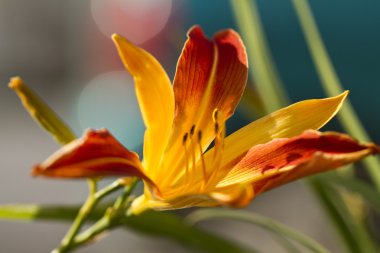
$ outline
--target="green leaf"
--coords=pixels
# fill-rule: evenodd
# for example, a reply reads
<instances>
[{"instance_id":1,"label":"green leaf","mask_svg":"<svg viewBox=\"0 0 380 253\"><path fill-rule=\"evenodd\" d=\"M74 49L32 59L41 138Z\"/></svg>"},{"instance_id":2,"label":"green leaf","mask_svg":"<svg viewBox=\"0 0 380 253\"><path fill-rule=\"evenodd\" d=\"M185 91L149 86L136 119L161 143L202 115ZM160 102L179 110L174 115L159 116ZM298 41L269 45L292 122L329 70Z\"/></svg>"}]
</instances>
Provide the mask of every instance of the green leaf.
<instances>
[{"instance_id":1,"label":"green leaf","mask_svg":"<svg viewBox=\"0 0 380 253\"><path fill-rule=\"evenodd\" d=\"M18 77L13 77L10 82L8 86L16 92L25 108L29 113L34 120L38 123L46 130L51 133L58 142L62 144L65 144L75 139L76 138L72 131L54 111L34 92L30 88L26 86L22 79Z\"/></svg>"},{"instance_id":2,"label":"green leaf","mask_svg":"<svg viewBox=\"0 0 380 253\"><path fill-rule=\"evenodd\" d=\"M377 246L375 242L372 238L365 223L360 219L358 219L352 215L350 211L341 194L334 189L330 182L326 179L328 175L320 175L311 178L309 181L316 192L318 192L318 196L328 208L326 210L331 219L338 230L347 247L347 250L353 253L359 252L374 253L378 252Z\"/></svg>"},{"instance_id":3,"label":"green leaf","mask_svg":"<svg viewBox=\"0 0 380 253\"><path fill-rule=\"evenodd\" d=\"M323 87L326 92L329 96L334 96L344 91L343 87L341 86L339 78L335 71L323 42L312 12L307 0L292 0L293 4L303 30L307 44ZM352 105L347 98L344 105L341 109L340 112L337 116L345 130L351 135L363 141L370 141L370 138L361 122ZM378 189L380 189L380 160L376 157L369 157L362 161L365 165L367 170Z\"/></svg>"},{"instance_id":4,"label":"green leaf","mask_svg":"<svg viewBox=\"0 0 380 253\"><path fill-rule=\"evenodd\" d=\"M294 245L292 241L287 238L283 237L282 235L273 233L274 238L287 252L292 253L301 253L301 251Z\"/></svg>"},{"instance_id":5,"label":"green leaf","mask_svg":"<svg viewBox=\"0 0 380 253\"><path fill-rule=\"evenodd\" d=\"M255 250L249 249L233 242L190 225L186 223L179 217L170 213L149 211L137 216L133 216L127 217L122 220L122 224L127 228L142 234L152 236L163 237L174 241L182 245L192 249L204 252L217 253L227 253L232 252L236 253L259 252ZM21 220L43 220L66 221L71 221L75 218L80 206L49 206L27 205L5 205L0 207L0 219ZM102 217L106 209L106 205L97 209L90 215L89 220L95 221Z\"/></svg>"},{"instance_id":6,"label":"green leaf","mask_svg":"<svg viewBox=\"0 0 380 253\"><path fill-rule=\"evenodd\" d=\"M187 217L187 221L191 224L206 220L220 218L231 219L239 221L248 222L255 225L259 226L273 233L293 240L302 245L310 250L315 253L329 253L329 251L321 245L303 234L295 230L284 225L269 218L252 212L232 210L218 209L203 209L194 212Z\"/></svg>"},{"instance_id":7,"label":"green leaf","mask_svg":"<svg viewBox=\"0 0 380 253\"><path fill-rule=\"evenodd\" d=\"M340 197L333 189L326 187L326 183L318 177L313 177L308 180L309 184L315 193L320 202L323 203L323 206L326 212L329 217L331 222L335 227L339 235L345 244L347 251L353 253L357 252L358 248L357 244L354 238L349 225L346 221L351 219L348 215L350 214L345 211L345 207Z\"/></svg>"},{"instance_id":8,"label":"green leaf","mask_svg":"<svg viewBox=\"0 0 380 253\"><path fill-rule=\"evenodd\" d=\"M154 236L158 236L173 239L185 246L189 246L194 249L206 252L214 252L218 253L229 252L258 252L244 248L213 234L201 230L184 222L181 218L170 213L164 212L159 212L150 211L140 214L142 215L126 218L125 223L129 229L131 228L137 231Z\"/></svg>"},{"instance_id":9,"label":"green leaf","mask_svg":"<svg viewBox=\"0 0 380 253\"><path fill-rule=\"evenodd\" d=\"M360 194L363 199L369 204L378 212L380 213L380 192L375 189L368 183L362 180L357 178L345 177L341 177L337 175L335 173L331 173L323 179L329 182L344 188L345 189L351 192Z\"/></svg>"},{"instance_id":10,"label":"green leaf","mask_svg":"<svg viewBox=\"0 0 380 253\"><path fill-rule=\"evenodd\" d=\"M250 66L250 75L254 80L255 86L262 100L262 102L267 113L271 112L288 104L287 96L279 77L271 56L263 29L261 23L259 12L257 11L256 0L246 1L248 0L229 0L239 29L246 46L249 60L255 64Z\"/></svg>"}]
</instances>

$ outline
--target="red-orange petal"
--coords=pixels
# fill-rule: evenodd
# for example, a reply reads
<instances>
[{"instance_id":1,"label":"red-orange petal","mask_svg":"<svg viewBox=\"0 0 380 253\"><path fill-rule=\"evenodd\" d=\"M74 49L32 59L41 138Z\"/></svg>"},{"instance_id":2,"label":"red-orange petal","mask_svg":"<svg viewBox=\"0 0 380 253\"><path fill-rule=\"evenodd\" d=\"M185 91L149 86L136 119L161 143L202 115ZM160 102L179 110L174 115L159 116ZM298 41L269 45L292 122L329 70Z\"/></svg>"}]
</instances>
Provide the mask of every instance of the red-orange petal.
<instances>
[{"instance_id":1,"label":"red-orange petal","mask_svg":"<svg viewBox=\"0 0 380 253\"><path fill-rule=\"evenodd\" d=\"M96 130L91 129L86 131L82 137L64 146L46 160L33 168L32 174L36 176L43 176L57 178L85 178L111 176L136 176L151 182L144 174L137 154L128 150L113 137L106 129Z\"/></svg>"},{"instance_id":2,"label":"red-orange petal","mask_svg":"<svg viewBox=\"0 0 380 253\"><path fill-rule=\"evenodd\" d=\"M239 36L235 31L228 29L217 33L212 40L207 39L200 26L194 26L188 33L188 39L185 44L179 60L173 86L175 98L175 115L172 133L169 143L168 152L171 156L165 159L170 164L176 164L175 161L183 161L177 156L178 150L183 150L182 143L182 137L187 132L195 125L195 130L202 130L202 145L207 147L214 137L212 118L212 112L216 108L223 112L223 115L226 121L233 114L244 90L246 84L248 71L248 63L245 48Z\"/></svg>"},{"instance_id":3,"label":"red-orange petal","mask_svg":"<svg viewBox=\"0 0 380 253\"><path fill-rule=\"evenodd\" d=\"M210 107L212 111L215 108L222 110L227 118L232 115L240 99L245 87L247 79L248 63L245 48L239 36L235 31L228 29L218 33L215 35L213 41L208 40L199 26L195 26L189 31L187 40L180 58L178 64L173 86L175 95L176 109L176 117L185 118L192 118L194 113L198 113L199 107L209 81L213 64L216 64L215 77L210 83L213 87L210 97L211 103Z\"/></svg>"},{"instance_id":4,"label":"red-orange petal","mask_svg":"<svg viewBox=\"0 0 380 253\"><path fill-rule=\"evenodd\" d=\"M251 183L254 190L255 196L261 193L294 180L355 162L369 155L380 152L380 147L373 144L361 144L347 135L331 132L322 133L317 131L309 130L298 136L291 138L277 139L265 144L255 146L248 151L243 157L240 157L233 167L222 180L218 183L218 187L222 187L231 186L235 184Z\"/></svg>"}]
</instances>

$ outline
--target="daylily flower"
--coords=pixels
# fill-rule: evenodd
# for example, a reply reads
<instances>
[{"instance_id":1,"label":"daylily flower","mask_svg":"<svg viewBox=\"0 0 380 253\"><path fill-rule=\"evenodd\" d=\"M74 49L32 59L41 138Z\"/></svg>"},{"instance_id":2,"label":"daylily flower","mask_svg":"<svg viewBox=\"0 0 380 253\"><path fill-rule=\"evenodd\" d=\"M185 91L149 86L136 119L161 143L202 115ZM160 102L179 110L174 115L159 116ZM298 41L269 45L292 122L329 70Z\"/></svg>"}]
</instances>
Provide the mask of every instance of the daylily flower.
<instances>
[{"instance_id":1,"label":"daylily flower","mask_svg":"<svg viewBox=\"0 0 380 253\"><path fill-rule=\"evenodd\" d=\"M244 208L257 195L293 180L348 164L380 151L379 147L373 144L362 144L344 134L329 132L323 133L316 131L328 122L339 110L348 92L334 97L324 99L306 100L289 106L251 123L225 138L225 121L232 116L246 85L248 64L244 46L238 34L230 29L217 33L212 40L208 40L199 27L194 27L189 31L187 40L179 60L173 86L164 70L157 60L151 55L119 35L112 36L125 67L134 78L137 96L146 128L144 140L143 161L139 161L138 155L125 148L105 129L87 131L84 136L70 143L59 150L44 162L36 166L32 172L36 175L55 177L72 178L133 175L142 178L145 184L144 194L133 201L132 208L134 213L138 213L148 208L159 209L171 209L195 206L212 206L225 205Z\"/></svg>"}]
</instances>

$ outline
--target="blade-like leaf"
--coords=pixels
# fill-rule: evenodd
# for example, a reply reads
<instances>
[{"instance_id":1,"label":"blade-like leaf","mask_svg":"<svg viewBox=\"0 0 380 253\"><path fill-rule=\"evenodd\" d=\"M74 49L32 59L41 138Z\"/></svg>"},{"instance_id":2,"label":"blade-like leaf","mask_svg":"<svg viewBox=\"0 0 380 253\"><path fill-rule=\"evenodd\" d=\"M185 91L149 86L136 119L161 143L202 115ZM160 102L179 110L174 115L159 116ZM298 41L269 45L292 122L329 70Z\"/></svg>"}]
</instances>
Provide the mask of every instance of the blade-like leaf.
<instances>
[{"instance_id":1,"label":"blade-like leaf","mask_svg":"<svg viewBox=\"0 0 380 253\"><path fill-rule=\"evenodd\" d=\"M360 194L360 196L378 212L380 213L380 192L378 191L368 183L362 180L357 178L347 177L341 177L333 173L332 173L325 177L324 178L325 180L344 188L345 189L351 192Z\"/></svg>"},{"instance_id":2,"label":"blade-like leaf","mask_svg":"<svg viewBox=\"0 0 380 253\"><path fill-rule=\"evenodd\" d=\"M347 252L355 253L358 249L357 244L354 239L349 226L346 221L350 220L349 213L344 210L344 204L337 193L337 192L325 187L326 183L318 177L313 177L308 180L308 182L313 191L315 192L318 199L324 206L325 211L334 226L345 245Z\"/></svg>"},{"instance_id":3,"label":"blade-like leaf","mask_svg":"<svg viewBox=\"0 0 380 253\"><path fill-rule=\"evenodd\" d=\"M286 238L279 234L275 235L273 232L274 238L287 252L292 253L302 253L298 248L290 239Z\"/></svg>"},{"instance_id":4,"label":"blade-like leaf","mask_svg":"<svg viewBox=\"0 0 380 253\"><path fill-rule=\"evenodd\" d=\"M162 212L149 211L137 216L130 216L122 220L122 224L127 228L145 235L163 237L174 241L189 248L203 252L220 253L227 253L232 252L237 253L250 252L257 253L258 251L246 248L235 243L192 226L186 223L179 217L173 214ZM49 206L27 205L5 205L0 207L0 219L17 220L44 220L67 221L71 221L75 218L80 206ZM99 219L104 213L106 206L97 209L90 215L89 220L93 221Z\"/></svg>"},{"instance_id":5,"label":"blade-like leaf","mask_svg":"<svg viewBox=\"0 0 380 253\"><path fill-rule=\"evenodd\" d=\"M267 114L288 104L287 96L272 59L271 55L261 23L260 16L257 7L256 1L236 0L231 0L230 2L234 16L243 39L246 42L247 52L250 62L254 62L256 64L250 67L250 73L255 82L255 86L261 98L265 98L262 101Z\"/></svg>"},{"instance_id":6,"label":"blade-like leaf","mask_svg":"<svg viewBox=\"0 0 380 253\"><path fill-rule=\"evenodd\" d=\"M186 220L191 224L197 223L201 221L218 218L232 219L234 220L246 222L262 227L276 235L280 235L287 238L291 239L297 242L307 248L313 252L318 253L329 253L329 251L321 245L310 238L299 232L269 218L252 212L232 210L218 209L203 209L194 212L188 216Z\"/></svg>"},{"instance_id":7,"label":"blade-like leaf","mask_svg":"<svg viewBox=\"0 0 380 253\"><path fill-rule=\"evenodd\" d=\"M328 95L332 96L340 93L345 89L341 86L339 78L334 68L322 39L313 15L311 8L306 0L293 0L292 2L300 22L302 30L303 30L307 44L316 68L323 87ZM345 104L338 115L340 121L347 132L351 135L363 141L369 142L370 138L349 100L346 100ZM380 189L380 160L376 157L369 157L363 161L367 170L378 189Z\"/></svg>"},{"instance_id":8,"label":"blade-like leaf","mask_svg":"<svg viewBox=\"0 0 380 253\"><path fill-rule=\"evenodd\" d=\"M375 241L373 241L369 231L364 222L355 218L350 211L350 208L336 189L326 180L324 180L325 174L311 178L309 181L314 190L319 193L318 196L324 203L330 205L326 209L332 221L334 219L334 224L339 231L347 247L347 250L353 253L360 252L373 253L378 252L377 246Z\"/></svg>"}]
</instances>

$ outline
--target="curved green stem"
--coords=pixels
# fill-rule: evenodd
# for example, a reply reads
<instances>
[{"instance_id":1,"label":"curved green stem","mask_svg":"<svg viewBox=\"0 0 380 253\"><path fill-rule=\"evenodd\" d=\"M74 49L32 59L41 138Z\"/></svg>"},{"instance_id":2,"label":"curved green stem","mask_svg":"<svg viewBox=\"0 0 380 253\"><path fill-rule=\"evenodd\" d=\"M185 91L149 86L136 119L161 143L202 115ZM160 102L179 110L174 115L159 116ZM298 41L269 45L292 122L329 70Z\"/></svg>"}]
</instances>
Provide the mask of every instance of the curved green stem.
<instances>
[{"instance_id":1,"label":"curved green stem","mask_svg":"<svg viewBox=\"0 0 380 253\"><path fill-rule=\"evenodd\" d=\"M127 187L126 186L122 194L118 197L113 206L114 211L115 210L119 210L122 209L126 202L127 202L128 198L136 186L138 182L139 181L135 178Z\"/></svg>"},{"instance_id":2,"label":"curved green stem","mask_svg":"<svg viewBox=\"0 0 380 253\"><path fill-rule=\"evenodd\" d=\"M63 241L60 247L52 252L57 253L61 253L68 252L84 244L93 240L97 236L102 233L115 227L123 223L122 221L126 214L125 209L125 203L139 181L135 178L129 185L125 187L124 191L117 199L112 207L108 208L103 217L94 224L89 228L82 233L78 234L78 232L86 217L93 209L99 200L110 193L123 186L126 183L121 179L106 187L102 190L94 194L94 198L90 203L88 207L86 207L86 202L83 207L86 210L90 211L86 214L82 215L80 211L76 219L73 224L72 230L68 241ZM79 219L78 223L75 221Z\"/></svg>"},{"instance_id":3,"label":"curved green stem","mask_svg":"<svg viewBox=\"0 0 380 253\"><path fill-rule=\"evenodd\" d=\"M88 215L92 210L93 208L96 203L95 197L95 193L97 188L97 183L95 179L90 179L88 180L89 184L89 195L85 202L82 206L77 216L71 226L69 230L65 236L62 240L60 248L62 252L62 250L63 250L71 244L74 238L80 229L83 223Z\"/></svg>"},{"instance_id":4,"label":"curved green stem","mask_svg":"<svg viewBox=\"0 0 380 253\"><path fill-rule=\"evenodd\" d=\"M82 206L69 230L61 242L61 245L51 252L56 253L60 253L67 252L72 249L75 244L74 240L88 216L93 210L94 208L101 199L124 186L124 182L122 178L113 182L113 183L98 191L97 191L97 183L95 179L89 179L89 195L85 202Z\"/></svg>"},{"instance_id":5,"label":"curved green stem","mask_svg":"<svg viewBox=\"0 0 380 253\"><path fill-rule=\"evenodd\" d=\"M116 220L109 217L104 216L94 224L91 228L85 231L76 237L71 244L67 248L67 252L89 242L102 233L106 232L107 230L111 229L119 224Z\"/></svg>"},{"instance_id":6,"label":"curved green stem","mask_svg":"<svg viewBox=\"0 0 380 253\"><path fill-rule=\"evenodd\" d=\"M192 212L185 220L191 224L195 224L204 220L220 218L230 219L242 221L254 224L274 232L279 235L284 236L290 239L294 240L299 243L313 252L318 253L328 253L331 252L319 244L302 233L264 216L251 212L243 211L216 209L203 209Z\"/></svg>"}]
</instances>

